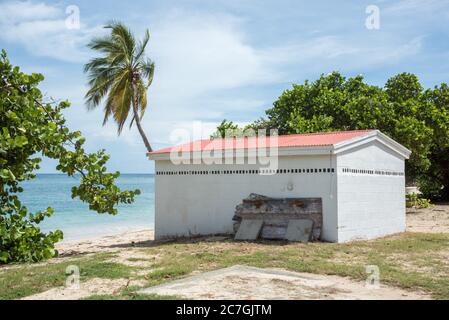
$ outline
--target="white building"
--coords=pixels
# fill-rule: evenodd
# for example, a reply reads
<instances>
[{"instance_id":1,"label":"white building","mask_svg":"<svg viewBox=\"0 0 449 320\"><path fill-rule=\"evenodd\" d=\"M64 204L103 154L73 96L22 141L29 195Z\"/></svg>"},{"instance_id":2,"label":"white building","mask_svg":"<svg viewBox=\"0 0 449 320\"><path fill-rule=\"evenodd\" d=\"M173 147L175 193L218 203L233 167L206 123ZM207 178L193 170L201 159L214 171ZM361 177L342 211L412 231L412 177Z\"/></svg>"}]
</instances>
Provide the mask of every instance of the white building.
<instances>
[{"instance_id":1,"label":"white building","mask_svg":"<svg viewBox=\"0 0 449 320\"><path fill-rule=\"evenodd\" d=\"M149 154L149 158L155 161L155 235L157 239L169 237L232 233L235 207L252 192L271 197L291 198L320 197L323 203L323 224L321 239L325 241L342 242L359 239L369 239L405 231L405 185L404 162L412 152L377 130L327 133L279 136L277 140L254 138L202 140L175 147L162 149ZM264 158L265 150L264 143L270 145L270 154Z\"/></svg>"}]
</instances>

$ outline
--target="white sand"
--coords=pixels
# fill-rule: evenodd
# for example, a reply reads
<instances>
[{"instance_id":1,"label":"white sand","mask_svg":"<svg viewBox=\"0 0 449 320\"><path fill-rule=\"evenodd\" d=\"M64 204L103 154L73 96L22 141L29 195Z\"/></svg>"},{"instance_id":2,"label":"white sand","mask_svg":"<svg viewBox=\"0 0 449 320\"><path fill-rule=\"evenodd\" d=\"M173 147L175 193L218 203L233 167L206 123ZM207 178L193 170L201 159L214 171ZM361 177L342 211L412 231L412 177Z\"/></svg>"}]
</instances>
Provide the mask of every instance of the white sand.
<instances>
[{"instance_id":1,"label":"white sand","mask_svg":"<svg viewBox=\"0 0 449 320\"><path fill-rule=\"evenodd\" d=\"M83 253L88 253L110 251L115 251L121 247L135 243L136 245L148 243L154 239L154 231L149 229L141 230L105 236L101 236L87 239L64 241L57 244L56 247L62 256ZM449 204L447 205L439 205L433 206L427 209L407 209L407 231L412 232L438 232L449 233Z\"/></svg>"},{"instance_id":2,"label":"white sand","mask_svg":"<svg viewBox=\"0 0 449 320\"><path fill-rule=\"evenodd\" d=\"M124 247L143 245L153 240L154 238L154 231L147 229L148 230L143 230L124 233L82 240L64 241L57 244L56 248L62 257L70 255L83 254L99 252L117 251Z\"/></svg>"},{"instance_id":3,"label":"white sand","mask_svg":"<svg viewBox=\"0 0 449 320\"><path fill-rule=\"evenodd\" d=\"M238 299L251 300L255 299L272 300L281 299L304 300L326 300L330 299L343 300L377 300L430 299L430 296L420 292L411 292L380 284L378 286L368 285L364 282L355 281L344 277L293 272L280 269L264 269L237 265L232 267L196 275L143 290L139 293L166 295L174 295L188 299L223 299L227 300Z\"/></svg>"},{"instance_id":4,"label":"white sand","mask_svg":"<svg viewBox=\"0 0 449 320\"><path fill-rule=\"evenodd\" d=\"M449 233L449 204L445 205L436 205L426 209L407 209L407 231L412 232L444 233Z\"/></svg>"}]
</instances>

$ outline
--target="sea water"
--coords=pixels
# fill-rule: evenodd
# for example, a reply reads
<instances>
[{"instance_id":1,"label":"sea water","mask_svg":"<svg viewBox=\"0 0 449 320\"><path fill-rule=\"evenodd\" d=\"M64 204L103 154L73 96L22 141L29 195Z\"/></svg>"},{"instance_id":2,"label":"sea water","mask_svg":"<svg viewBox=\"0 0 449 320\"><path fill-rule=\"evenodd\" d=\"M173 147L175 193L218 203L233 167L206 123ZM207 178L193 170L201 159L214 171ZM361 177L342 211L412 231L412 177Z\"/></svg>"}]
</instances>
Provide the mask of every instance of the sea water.
<instances>
[{"instance_id":1,"label":"sea water","mask_svg":"<svg viewBox=\"0 0 449 320\"><path fill-rule=\"evenodd\" d=\"M79 182L77 177L70 177L60 174L38 174L36 179L24 182L20 185L25 189L20 196L22 203L33 213L50 207L54 208L54 214L39 224L42 231L46 232L58 229L64 232L64 240L76 240L145 229L152 229L154 225L154 176L150 174L122 174L117 180L117 185L123 190L130 190L139 189L142 193L137 196L133 204L122 204L118 206L118 214L114 216L109 214L99 214L94 211L89 210L88 206L77 198L71 199L71 188Z\"/></svg>"}]
</instances>

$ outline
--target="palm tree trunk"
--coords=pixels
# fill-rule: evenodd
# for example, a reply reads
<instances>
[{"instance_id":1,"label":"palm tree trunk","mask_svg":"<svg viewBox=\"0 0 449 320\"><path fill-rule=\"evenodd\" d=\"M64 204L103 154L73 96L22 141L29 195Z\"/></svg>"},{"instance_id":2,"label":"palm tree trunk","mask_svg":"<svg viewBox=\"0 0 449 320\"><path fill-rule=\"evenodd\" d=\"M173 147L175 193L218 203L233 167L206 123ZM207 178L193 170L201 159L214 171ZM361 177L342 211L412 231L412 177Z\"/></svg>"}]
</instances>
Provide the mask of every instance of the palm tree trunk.
<instances>
[{"instance_id":1,"label":"palm tree trunk","mask_svg":"<svg viewBox=\"0 0 449 320\"><path fill-rule=\"evenodd\" d=\"M135 81L132 81L133 93L133 102L132 107L133 105L134 118L136 125L148 152L152 152L152 148L141 125L140 121L140 117L138 113L139 98L138 94L137 85Z\"/></svg>"}]
</instances>

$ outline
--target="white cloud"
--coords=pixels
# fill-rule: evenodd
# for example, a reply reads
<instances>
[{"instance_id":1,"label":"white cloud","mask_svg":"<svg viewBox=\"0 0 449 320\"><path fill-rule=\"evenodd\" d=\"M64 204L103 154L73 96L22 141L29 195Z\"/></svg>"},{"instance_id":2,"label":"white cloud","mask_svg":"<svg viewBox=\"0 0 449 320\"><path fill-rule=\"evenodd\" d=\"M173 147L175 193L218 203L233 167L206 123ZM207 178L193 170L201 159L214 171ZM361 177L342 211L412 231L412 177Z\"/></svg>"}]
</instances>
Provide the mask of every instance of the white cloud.
<instances>
[{"instance_id":1,"label":"white cloud","mask_svg":"<svg viewBox=\"0 0 449 320\"><path fill-rule=\"evenodd\" d=\"M29 1L11 1L0 4L0 29L4 31L0 33L0 39L11 43L18 44L24 47L33 55L49 57L64 61L75 62L81 62L86 60L88 56L85 46L92 36L101 33L101 27L89 27L82 23L79 29L70 29L66 27L66 21L67 17L63 8L59 6L51 6L44 3L36 3Z\"/></svg>"},{"instance_id":2,"label":"white cloud","mask_svg":"<svg viewBox=\"0 0 449 320\"><path fill-rule=\"evenodd\" d=\"M231 97L226 98L225 93L232 89L258 86L289 81L297 78L296 71L305 74L309 71L325 70L327 72L337 69L350 69L362 65L366 67L379 65L399 60L419 50L419 41L407 43L401 46L396 42L384 43L380 46L367 40L359 41L350 38L331 36L316 37L311 39L298 39L294 42L278 46L255 47L250 42L243 31L242 21L232 16L203 13L197 14L177 11L162 18L160 22L153 25L151 30L152 36L148 52L155 61L156 69L155 79L149 92L150 109L143 122L159 137L160 130L155 128L159 122L165 124L159 128L167 133L166 127L175 128L177 120L190 121L201 119L207 121L223 118L225 114L234 111L239 113L265 109L272 103L263 99L263 92L257 92L250 98L237 98L234 90ZM219 99L213 96L218 94Z\"/></svg>"},{"instance_id":3,"label":"white cloud","mask_svg":"<svg viewBox=\"0 0 449 320\"><path fill-rule=\"evenodd\" d=\"M385 11L388 13L400 14L409 13L413 13L434 12L446 7L449 3L449 0L403 0L396 2L387 6Z\"/></svg>"},{"instance_id":4,"label":"white cloud","mask_svg":"<svg viewBox=\"0 0 449 320\"><path fill-rule=\"evenodd\" d=\"M320 67L329 65L335 68L355 68L360 65L370 67L382 64L396 62L408 56L416 54L421 47L422 41L422 37L418 37L414 38L409 41L401 41L401 43L395 38L388 39L383 37L377 38L360 37L357 40L351 37L335 36L323 36L289 45L272 52L272 59L283 60L286 65L301 65L308 69L316 66Z\"/></svg>"},{"instance_id":5,"label":"white cloud","mask_svg":"<svg viewBox=\"0 0 449 320\"><path fill-rule=\"evenodd\" d=\"M154 86L156 91L172 90L178 96L192 97L214 90L220 90L264 83L275 82L280 76L276 64L268 63L265 51L256 49L249 44L241 30L238 19L225 15L199 14L193 15L185 13L175 12L164 18L160 24L156 24L151 30L153 35L150 46L150 53L156 62L157 70Z\"/></svg>"},{"instance_id":6,"label":"white cloud","mask_svg":"<svg viewBox=\"0 0 449 320\"><path fill-rule=\"evenodd\" d=\"M147 52L156 63L155 79L149 91L150 108L143 121L146 128L150 129L150 135L156 143L167 143L171 132L191 125L192 121L202 119L208 128L202 136L207 137L214 131L219 119L224 117L225 112L246 112L265 106L265 100L257 97L238 97L235 92L226 98L226 92L248 86L256 86L280 81L284 76L279 67L286 62L273 58L274 48L256 48L246 39L240 20L230 15L198 14L177 11L170 13L162 18L151 27L152 36Z\"/></svg>"},{"instance_id":7,"label":"white cloud","mask_svg":"<svg viewBox=\"0 0 449 320\"><path fill-rule=\"evenodd\" d=\"M292 35L282 45L272 45L259 42L256 46L252 43L244 21L230 14L196 13L178 10L165 14L156 14L151 21L151 38L147 53L156 63L155 81L149 91L149 108L142 122L152 144L159 146L171 145L170 136L174 130L192 130L192 121L203 120L203 131L199 137L207 138L223 117L234 120L230 114L238 114L238 119L243 119L242 114L252 114L250 121L260 116L276 97L268 97L263 91L264 86L282 83L301 81L307 78L315 79L322 72L329 72L336 69L346 72L353 70L360 71L397 62L420 52L422 39L418 37L413 39L401 39L399 34L384 38L368 31L366 35L359 32L329 36L312 36L306 32L301 35ZM22 46L32 55L44 56L66 61L78 62L80 70L90 54L84 46L90 39L101 32L101 27L82 25L80 30L70 30L65 27L65 8L28 1L24 2L13 1L0 4L0 29L9 31L0 33L0 39ZM48 94L57 98L69 98L73 102L78 102L66 116L73 128L83 131L92 145L101 147L110 146L119 150L117 156L122 160L121 149L140 150L144 153L144 148L137 130L124 128L121 136L117 138L116 127L112 120L106 127L100 127L103 120L102 107L88 114L82 106L85 78L80 73L78 78L63 82L66 70L62 67L51 77L52 87L48 87ZM137 30L151 20L142 12L143 23L131 25L133 30ZM246 87L252 89L251 93L245 92ZM81 22L85 15L81 12Z\"/></svg>"},{"instance_id":8,"label":"white cloud","mask_svg":"<svg viewBox=\"0 0 449 320\"><path fill-rule=\"evenodd\" d=\"M298 39L294 42L278 46L257 47L251 44L244 31L242 21L232 16L205 13L197 14L177 11L161 18L151 29L152 36L147 53L155 60L156 66L155 80L149 91L150 107L143 121L145 127L149 129L149 137L158 144L170 144L169 137L171 132L190 126L193 121L200 119L210 127L202 136L207 138L227 113L229 120L236 120L228 115L234 111L239 114L253 112L258 109L260 115L271 104L259 89L248 98L238 97L239 91L246 87L260 87L264 85L296 80L299 74L313 74L318 77L321 72L329 72L337 69L343 71L370 68L394 63L418 52L421 46L421 38L398 42L397 38L372 41L363 37L358 38L339 36L326 36L309 39ZM232 92L231 96L226 97L226 92Z\"/></svg>"},{"instance_id":9,"label":"white cloud","mask_svg":"<svg viewBox=\"0 0 449 320\"><path fill-rule=\"evenodd\" d=\"M0 21L7 21L13 23L19 21L31 21L41 19L55 18L60 14L60 10L58 8L42 3L35 4L30 1L11 1L0 4Z\"/></svg>"}]
</instances>

